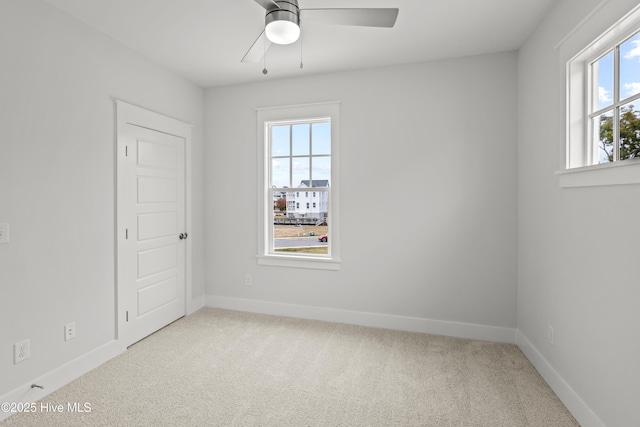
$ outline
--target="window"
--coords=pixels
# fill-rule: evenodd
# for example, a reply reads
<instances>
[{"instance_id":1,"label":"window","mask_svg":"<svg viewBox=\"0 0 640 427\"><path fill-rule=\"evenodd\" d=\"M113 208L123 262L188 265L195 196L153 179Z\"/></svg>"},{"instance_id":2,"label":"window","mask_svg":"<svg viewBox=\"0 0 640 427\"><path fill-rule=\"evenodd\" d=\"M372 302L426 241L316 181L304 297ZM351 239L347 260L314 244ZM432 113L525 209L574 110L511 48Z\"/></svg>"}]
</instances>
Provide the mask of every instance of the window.
<instances>
[{"instance_id":1,"label":"window","mask_svg":"<svg viewBox=\"0 0 640 427\"><path fill-rule=\"evenodd\" d=\"M640 7L636 7L606 32L594 38L592 34L588 45L566 62L567 79L566 84L567 101L566 130L567 143L565 169L557 172L562 187L640 183ZM560 51L573 49L579 40L585 40L587 24L570 36L574 39L562 41ZM598 19L600 15L594 14L592 20Z\"/></svg>"},{"instance_id":2,"label":"window","mask_svg":"<svg viewBox=\"0 0 640 427\"><path fill-rule=\"evenodd\" d=\"M640 30L630 37L607 51L589 64L588 76L590 97L588 104L588 146L588 164L599 164L625 160L640 156Z\"/></svg>"},{"instance_id":3,"label":"window","mask_svg":"<svg viewBox=\"0 0 640 427\"><path fill-rule=\"evenodd\" d=\"M273 221L269 220L270 226L267 251L274 254L292 254L310 256L325 256L329 254L329 243L314 237L328 234L329 203L331 184L331 119L326 117L271 121L265 123L266 152L270 158L267 164L268 173L267 177L269 193L280 194L287 188L315 188L324 195L324 209L310 209L309 191L296 192L296 212L286 212L289 221L277 221L276 214L280 212L274 209Z\"/></svg>"},{"instance_id":4,"label":"window","mask_svg":"<svg viewBox=\"0 0 640 427\"><path fill-rule=\"evenodd\" d=\"M290 107L260 109L257 114L258 124L258 152L263 161L259 168L262 183L259 196L260 210L258 263L268 265L329 269L339 269L339 213L334 201L338 200L339 187L338 164L338 107L339 103L324 103ZM286 202L278 204L279 209L274 208L273 200L283 194ZM315 204L309 202L310 188L317 196ZM282 206L290 207L295 202L295 209L282 212ZM331 235L330 239L320 239L325 235Z\"/></svg>"}]
</instances>

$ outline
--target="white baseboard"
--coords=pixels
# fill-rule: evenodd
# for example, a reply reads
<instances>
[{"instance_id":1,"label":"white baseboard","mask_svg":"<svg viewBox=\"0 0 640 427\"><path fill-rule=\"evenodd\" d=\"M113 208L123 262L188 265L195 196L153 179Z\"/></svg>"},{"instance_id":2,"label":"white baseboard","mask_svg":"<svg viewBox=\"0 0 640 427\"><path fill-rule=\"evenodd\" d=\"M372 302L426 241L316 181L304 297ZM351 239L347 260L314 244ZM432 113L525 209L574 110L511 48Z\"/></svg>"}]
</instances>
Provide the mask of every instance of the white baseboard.
<instances>
[{"instance_id":1,"label":"white baseboard","mask_svg":"<svg viewBox=\"0 0 640 427\"><path fill-rule=\"evenodd\" d=\"M120 354L127 350L118 341L114 340L51 371L11 391L0 397L0 402L17 403L33 403L45 397L58 389ZM13 414L9 412L0 411L0 422ZM42 385L45 389L35 388L31 388L32 384Z\"/></svg>"},{"instance_id":2,"label":"white baseboard","mask_svg":"<svg viewBox=\"0 0 640 427\"><path fill-rule=\"evenodd\" d=\"M580 397L535 347L519 329L516 333L516 343L521 350L570 412L582 427L605 427L605 425L593 412Z\"/></svg>"},{"instance_id":3,"label":"white baseboard","mask_svg":"<svg viewBox=\"0 0 640 427\"><path fill-rule=\"evenodd\" d=\"M205 299L205 306L210 307L275 315L350 324L432 334L499 342L515 343L515 329L464 323L434 320L429 319L335 309L331 308L299 305L219 296L207 295Z\"/></svg>"}]
</instances>

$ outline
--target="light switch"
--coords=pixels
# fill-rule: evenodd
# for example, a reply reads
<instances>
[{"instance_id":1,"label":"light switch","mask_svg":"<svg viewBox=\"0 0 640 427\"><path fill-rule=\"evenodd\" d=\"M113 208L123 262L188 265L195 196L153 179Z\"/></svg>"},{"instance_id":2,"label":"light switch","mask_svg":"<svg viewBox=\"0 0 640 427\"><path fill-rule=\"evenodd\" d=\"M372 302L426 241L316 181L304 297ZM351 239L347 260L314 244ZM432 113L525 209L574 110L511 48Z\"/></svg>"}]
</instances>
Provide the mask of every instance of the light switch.
<instances>
[{"instance_id":1,"label":"light switch","mask_svg":"<svg viewBox=\"0 0 640 427\"><path fill-rule=\"evenodd\" d=\"M9 243L9 224L7 223L0 223L0 244L4 244Z\"/></svg>"}]
</instances>

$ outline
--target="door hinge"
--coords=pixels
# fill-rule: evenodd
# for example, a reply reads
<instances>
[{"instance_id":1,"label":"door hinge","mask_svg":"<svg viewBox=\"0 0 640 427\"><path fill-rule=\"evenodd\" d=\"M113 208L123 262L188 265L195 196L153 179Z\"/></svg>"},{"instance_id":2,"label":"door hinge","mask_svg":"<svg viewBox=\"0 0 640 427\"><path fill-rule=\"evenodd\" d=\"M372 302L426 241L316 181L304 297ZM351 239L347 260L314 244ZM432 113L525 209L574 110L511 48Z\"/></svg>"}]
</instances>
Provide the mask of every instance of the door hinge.
<instances>
[{"instance_id":1,"label":"door hinge","mask_svg":"<svg viewBox=\"0 0 640 427\"><path fill-rule=\"evenodd\" d=\"M129 314L127 310L126 312L126 322L130 321L129 320Z\"/></svg>"},{"instance_id":2,"label":"door hinge","mask_svg":"<svg viewBox=\"0 0 640 427\"><path fill-rule=\"evenodd\" d=\"M125 229L125 239L128 239L128 229Z\"/></svg>"},{"instance_id":3,"label":"door hinge","mask_svg":"<svg viewBox=\"0 0 640 427\"><path fill-rule=\"evenodd\" d=\"M125 145L125 157L128 157L128 146Z\"/></svg>"}]
</instances>

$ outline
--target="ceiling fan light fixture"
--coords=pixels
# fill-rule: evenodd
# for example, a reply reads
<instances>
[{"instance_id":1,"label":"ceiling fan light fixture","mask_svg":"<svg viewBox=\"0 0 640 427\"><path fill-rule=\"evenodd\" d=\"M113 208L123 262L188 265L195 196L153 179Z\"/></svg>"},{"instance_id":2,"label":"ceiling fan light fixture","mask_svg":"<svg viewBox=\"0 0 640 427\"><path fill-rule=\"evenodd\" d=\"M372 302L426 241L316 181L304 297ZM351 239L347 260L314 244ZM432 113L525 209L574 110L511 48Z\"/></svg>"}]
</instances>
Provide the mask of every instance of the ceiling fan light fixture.
<instances>
[{"instance_id":1,"label":"ceiling fan light fixture","mask_svg":"<svg viewBox=\"0 0 640 427\"><path fill-rule=\"evenodd\" d=\"M267 38L274 43L284 45L293 43L298 40L300 33L300 27L291 21L279 20L267 24L265 31Z\"/></svg>"},{"instance_id":2,"label":"ceiling fan light fixture","mask_svg":"<svg viewBox=\"0 0 640 427\"><path fill-rule=\"evenodd\" d=\"M265 36L273 43L284 45L293 43L299 39L300 31L299 10L297 4L284 1L280 1L277 8L268 12L265 19Z\"/></svg>"}]
</instances>

